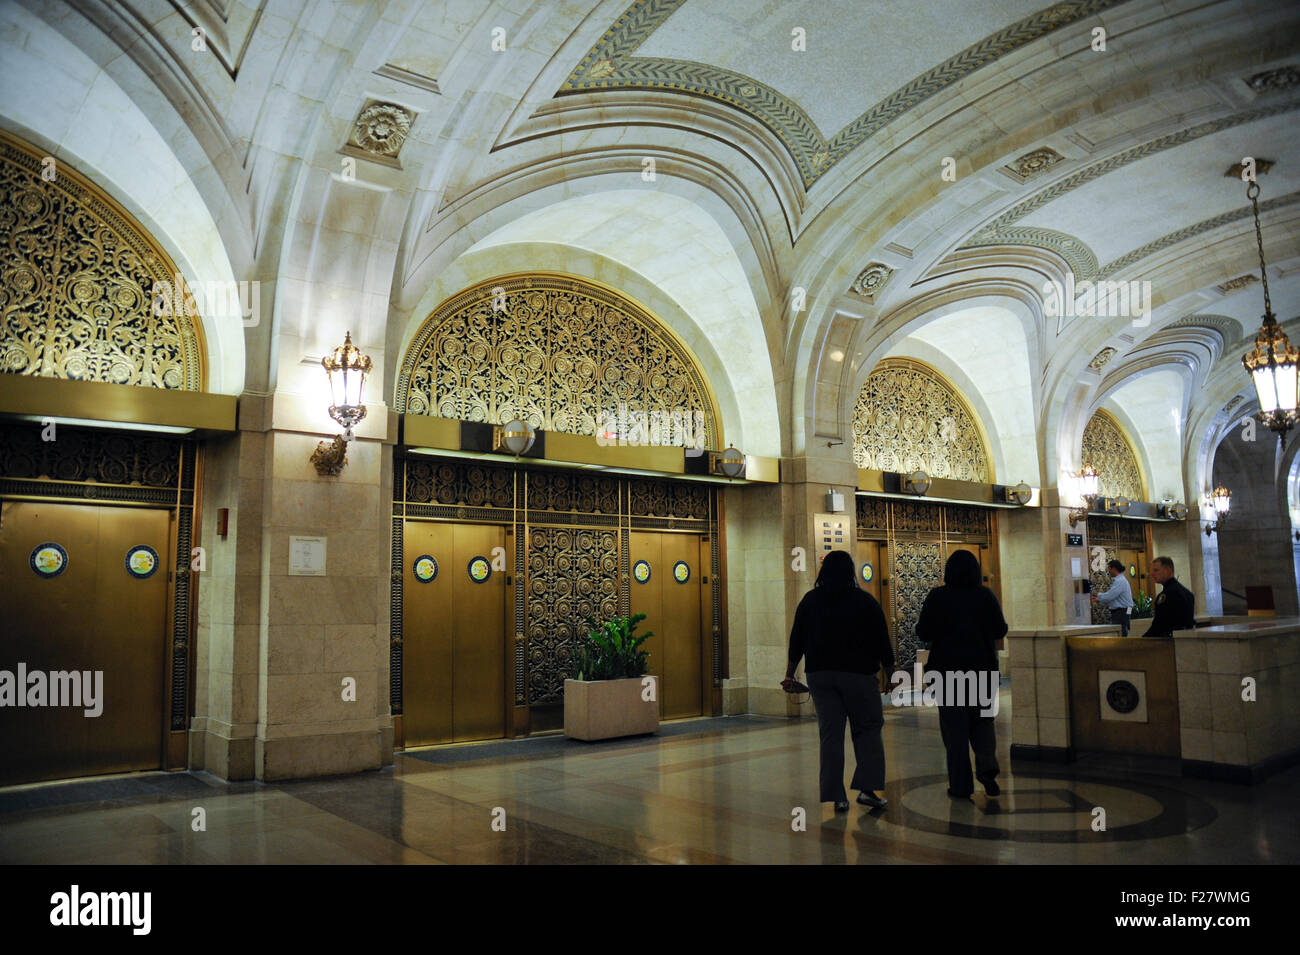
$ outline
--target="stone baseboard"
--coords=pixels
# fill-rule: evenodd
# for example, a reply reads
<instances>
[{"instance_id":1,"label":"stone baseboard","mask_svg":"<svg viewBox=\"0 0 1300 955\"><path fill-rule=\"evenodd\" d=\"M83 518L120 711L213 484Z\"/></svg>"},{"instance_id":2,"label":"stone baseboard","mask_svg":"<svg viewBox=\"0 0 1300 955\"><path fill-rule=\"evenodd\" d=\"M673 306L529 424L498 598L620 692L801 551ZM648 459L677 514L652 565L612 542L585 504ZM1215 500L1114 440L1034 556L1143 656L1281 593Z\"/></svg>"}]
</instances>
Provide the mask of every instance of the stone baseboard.
<instances>
[{"instance_id":1,"label":"stone baseboard","mask_svg":"<svg viewBox=\"0 0 1300 955\"><path fill-rule=\"evenodd\" d=\"M1019 744L1013 743L1010 748L1010 757L1013 761L1018 760L1059 763L1068 763L1074 761L1075 755L1072 747L1061 747Z\"/></svg>"},{"instance_id":2,"label":"stone baseboard","mask_svg":"<svg viewBox=\"0 0 1300 955\"><path fill-rule=\"evenodd\" d=\"M226 781L248 780L255 778L255 750L254 741L251 737L234 739L208 731L190 731L189 736L189 768L193 771L204 771Z\"/></svg>"},{"instance_id":3,"label":"stone baseboard","mask_svg":"<svg viewBox=\"0 0 1300 955\"><path fill-rule=\"evenodd\" d=\"M1269 758L1259 763L1249 766L1183 759L1181 764L1183 776L1211 779L1247 785L1254 785L1262 782L1276 774L1300 763L1300 747Z\"/></svg>"},{"instance_id":4,"label":"stone baseboard","mask_svg":"<svg viewBox=\"0 0 1300 955\"><path fill-rule=\"evenodd\" d=\"M255 742L255 765L257 778L266 781L341 775L381 769L387 752L391 763L392 733L390 728L385 735L384 730L369 730L350 733L309 736L292 736L267 739L258 736Z\"/></svg>"}]
</instances>

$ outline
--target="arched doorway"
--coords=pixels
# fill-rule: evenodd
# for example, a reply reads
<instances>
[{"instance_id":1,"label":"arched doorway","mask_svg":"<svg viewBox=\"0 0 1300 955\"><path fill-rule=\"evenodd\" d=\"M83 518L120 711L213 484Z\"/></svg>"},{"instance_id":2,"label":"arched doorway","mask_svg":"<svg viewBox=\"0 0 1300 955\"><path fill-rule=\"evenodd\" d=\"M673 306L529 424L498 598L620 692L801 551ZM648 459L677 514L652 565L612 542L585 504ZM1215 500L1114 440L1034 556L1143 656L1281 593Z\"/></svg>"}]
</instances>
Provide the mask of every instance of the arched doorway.
<instances>
[{"instance_id":1,"label":"arched doorway","mask_svg":"<svg viewBox=\"0 0 1300 955\"><path fill-rule=\"evenodd\" d=\"M572 651L584 635L612 617L645 612L651 673L660 676L662 718L696 716L720 711L722 643L718 493L710 484L578 470L526 458L517 464L405 451L396 459L394 492L392 705L399 741L412 745L516 735L559 728ZM722 441L714 397L693 355L656 316L619 292L573 275L533 274L494 278L457 294L433 312L414 337L399 372L395 408L399 413L490 426L520 418L557 444L565 434L609 443L713 449ZM421 558L451 574L446 587L418 577ZM471 587L459 579L478 558L487 558L489 573Z\"/></svg>"}]
</instances>

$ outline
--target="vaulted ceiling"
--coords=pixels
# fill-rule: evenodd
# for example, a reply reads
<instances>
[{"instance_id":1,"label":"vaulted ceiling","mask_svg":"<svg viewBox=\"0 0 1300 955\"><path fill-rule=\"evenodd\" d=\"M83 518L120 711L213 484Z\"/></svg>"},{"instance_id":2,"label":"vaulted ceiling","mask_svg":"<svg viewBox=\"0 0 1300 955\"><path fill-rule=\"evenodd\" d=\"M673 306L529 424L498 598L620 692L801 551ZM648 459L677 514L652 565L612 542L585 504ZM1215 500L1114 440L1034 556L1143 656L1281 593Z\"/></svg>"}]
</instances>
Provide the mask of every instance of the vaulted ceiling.
<instances>
[{"instance_id":1,"label":"vaulted ceiling","mask_svg":"<svg viewBox=\"0 0 1300 955\"><path fill-rule=\"evenodd\" d=\"M1224 174L1247 155L1274 164L1258 177L1273 306L1285 322L1300 313L1300 6L1280 0L872 0L378 0L362 4L315 0L5 0L0 65L26 99L0 102L5 126L125 186L133 164L107 147L140 148L131 124L145 123L186 171L206 210L205 221L168 227L180 261L204 260L180 247L220 245L234 275L277 283L278 324L244 329L249 388L265 390L294 376L299 355L272 334L297 336L308 353L322 315L349 314L391 381L401 350L434 296L506 261L510 249L543 258L565 244L608 279L655 287L683 335L712 343L709 373L752 408L743 427L752 446L795 455L843 434L860 384L882 356L942 352L1005 415L1016 406L1065 450L1102 403L1134 418L1172 411L1187 457L1228 402L1248 388L1238 360L1263 311L1253 227L1242 181ZM1139 314L1049 314L1045 288L1071 281L1138 283ZM93 138L71 127L81 102L110 103L110 87L125 103ZM86 62L74 67L57 44L75 45ZM1014 368L1015 396L997 368Z\"/></svg>"}]
</instances>

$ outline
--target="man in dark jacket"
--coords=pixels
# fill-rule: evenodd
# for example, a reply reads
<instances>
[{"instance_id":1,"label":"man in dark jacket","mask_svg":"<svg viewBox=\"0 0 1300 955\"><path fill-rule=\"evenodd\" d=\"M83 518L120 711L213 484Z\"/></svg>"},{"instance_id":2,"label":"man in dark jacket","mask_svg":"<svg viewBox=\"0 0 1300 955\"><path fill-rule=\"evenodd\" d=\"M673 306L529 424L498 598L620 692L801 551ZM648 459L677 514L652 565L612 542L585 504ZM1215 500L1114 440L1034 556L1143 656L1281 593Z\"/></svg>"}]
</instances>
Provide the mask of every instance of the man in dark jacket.
<instances>
[{"instance_id":1,"label":"man in dark jacket","mask_svg":"<svg viewBox=\"0 0 1300 955\"><path fill-rule=\"evenodd\" d=\"M885 754L883 744L883 707L876 674L882 665L891 670L895 662L882 606L871 595L857 587L854 559L846 551L832 551L824 558L814 588L804 596L797 609L790 636L787 673L782 686L790 691L800 658L806 658L805 673L818 718L820 743L820 800L833 803L837 813L850 809L843 779L845 722L849 722L857 764L850 786L860 791L858 802L879 810L888 802L878 793L885 785Z\"/></svg>"},{"instance_id":2,"label":"man in dark jacket","mask_svg":"<svg viewBox=\"0 0 1300 955\"><path fill-rule=\"evenodd\" d=\"M1154 581L1163 585L1163 591L1155 598L1153 621L1145 636L1153 638L1171 638L1174 630L1191 629L1195 628L1194 594L1174 578L1174 564L1171 558L1162 556L1153 559L1151 576Z\"/></svg>"}]
</instances>

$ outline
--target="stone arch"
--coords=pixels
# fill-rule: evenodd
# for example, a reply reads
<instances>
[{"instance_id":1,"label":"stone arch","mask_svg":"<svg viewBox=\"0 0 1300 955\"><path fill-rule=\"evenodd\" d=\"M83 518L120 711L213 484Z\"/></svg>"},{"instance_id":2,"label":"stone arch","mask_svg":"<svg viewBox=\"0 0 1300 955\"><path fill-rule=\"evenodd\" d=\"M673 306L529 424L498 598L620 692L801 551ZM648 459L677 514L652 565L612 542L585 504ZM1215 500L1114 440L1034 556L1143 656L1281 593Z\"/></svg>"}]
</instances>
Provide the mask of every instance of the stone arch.
<instances>
[{"instance_id":1,"label":"stone arch","mask_svg":"<svg viewBox=\"0 0 1300 955\"><path fill-rule=\"evenodd\" d=\"M713 391L694 354L667 324L635 300L598 282L570 275L530 273L495 277L478 283L449 299L431 313L406 349L398 376L394 408L400 413L422 414L502 424L517 416L538 429L596 436L612 416L621 423L632 415L644 415L655 431L639 438L653 443L720 448L723 439Z\"/></svg>"},{"instance_id":2,"label":"stone arch","mask_svg":"<svg viewBox=\"0 0 1300 955\"><path fill-rule=\"evenodd\" d=\"M234 272L221 233L199 184L201 177L181 162L184 119L154 102L154 114L146 115L133 96L103 66L44 20L17 4L4 4L0 14L0 72L13 82L0 107L0 125L29 144L41 156L55 159L59 168L74 167L126 212L178 268L192 287L235 288ZM203 341L207 392L238 395L244 388L245 368L244 329L241 314L205 314Z\"/></svg>"},{"instance_id":3,"label":"stone arch","mask_svg":"<svg viewBox=\"0 0 1300 955\"><path fill-rule=\"evenodd\" d=\"M854 460L859 468L903 472L921 469L932 477L989 483L995 479L993 460L982 422L966 400L941 372L926 363L910 358L889 358L880 362L866 379L855 404L852 423Z\"/></svg>"},{"instance_id":4,"label":"stone arch","mask_svg":"<svg viewBox=\"0 0 1300 955\"><path fill-rule=\"evenodd\" d=\"M36 148L9 134L0 134L0 186L8 210L4 282L7 292L0 337L0 369L6 373L200 392L207 384L202 321L173 261L139 222L95 184L68 165L46 160Z\"/></svg>"},{"instance_id":5,"label":"stone arch","mask_svg":"<svg viewBox=\"0 0 1300 955\"><path fill-rule=\"evenodd\" d=\"M1133 442L1120 422L1108 411L1098 408L1084 428L1081 443L1082 459L1098 468L1100 496L1115 498L1121 497L1138 501L1147 500L1147 481Z\"/></svg>"}]
</instances>

